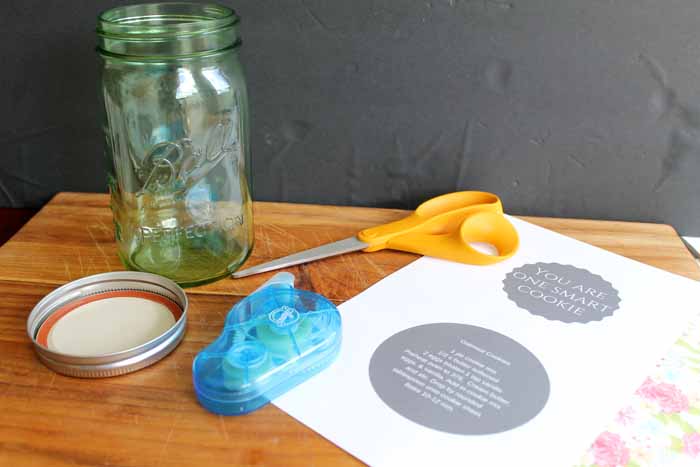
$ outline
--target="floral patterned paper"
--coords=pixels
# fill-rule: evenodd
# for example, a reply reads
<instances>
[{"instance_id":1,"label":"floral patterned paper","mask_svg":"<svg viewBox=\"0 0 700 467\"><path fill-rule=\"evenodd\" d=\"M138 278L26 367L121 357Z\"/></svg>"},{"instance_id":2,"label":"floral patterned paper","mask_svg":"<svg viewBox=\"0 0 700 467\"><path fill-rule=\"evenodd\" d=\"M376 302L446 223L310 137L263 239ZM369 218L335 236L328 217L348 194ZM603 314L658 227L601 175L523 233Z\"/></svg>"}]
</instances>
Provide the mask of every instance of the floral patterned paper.
<instances>
[{"instance_id":1,"label":"floral patterned paper","mask_svg":"<svg viewBox=\"0 0 700 467\"><path fill-rule=\"evenodd\" d=\"M615 420L596 439L580 463L575 467L700 467L700 316L692 322L685 335L676 342L670 351L657 365L654 371L642 384L630 400L630 404L619 411Z\"/></svg>"}]
</instances>

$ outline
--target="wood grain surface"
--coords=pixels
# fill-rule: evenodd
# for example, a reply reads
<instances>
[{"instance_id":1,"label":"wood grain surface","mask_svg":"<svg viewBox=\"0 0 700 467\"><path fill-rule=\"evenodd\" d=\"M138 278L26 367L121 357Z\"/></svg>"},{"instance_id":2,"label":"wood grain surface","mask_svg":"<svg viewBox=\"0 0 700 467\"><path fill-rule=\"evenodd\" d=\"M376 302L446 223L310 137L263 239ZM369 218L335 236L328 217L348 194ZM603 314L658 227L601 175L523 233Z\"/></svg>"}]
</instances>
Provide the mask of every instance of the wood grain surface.
<instances>
[{"instance_id":1,"label":"wood grain surface","mask_svg":"<svg viewBox=\"0 0 700 467\"><path fill-rule=\"evenodd\" d=\"M247 416L225 417L211 414L198 405L192 385L191 368L193 356L220 334L224 317L237 298L223 295L190 294L189 320L185 339L174 352L153 366L125 376L94 380L67 377L54 373L39 362L26 335L26 321L29 310L54 287L37 284L0 282L0 295L3 299L0 317L0 467L104 466L247 466L251 465L300 467L335 465L343 467L362 464L270 404Z\"/></svg>"},{"instance_id":2,"label":"wood grain surface","mask_svg":"<svg viewBox=\"0 0 700 467\"><path fill-rule=\"evenodd\" d=\"M58 195L25 225L7 244L0 248L0 280L59 285L80 277L97 273L124 269L117 255L108 196L101 194L63 193ZM259 202L254 206L255 248L245 267L353 235L363 228L397 219L406 215L406 211L398 210ZM616 253L693 278L700 278L696 264L673 229L667 225L619 222L537 218L522 219ZM297 275L300 286L313 289L335 301L344 301L417 258L413 254L389 251L370 253L356 253L333 258L289 269ZM270 273L235 280L227 279L187 290L192 294L206 293L245 296L270 277Z\"/></svg>"},{"instance_id":3,"label":"wood grain surface","mask_svg":"<svg viewBox=\"0 0 700 467\"><path fill-rule=\"evenodd\" d=\"M154 366L126 376L97 380L88 380L65 377L48 370L38 360L26 335L26 319L33 306L56 286L85 275L123 269L116 255L106 195L65 193L57 196L0 249L0 359L0 466L56 466L79 465L144 466L237 466L260 465L291 466L359 465L358 461L271 405L243 417L222 417L208 413L196 403L191 380L192 357L219 334L227 311L238 300L258 286L269 274L238 280L227 279L199 288L187 289L191 302L186 338L172 354ZM402 217L406 212L395 210L267 203L255 204L256 244L250 265L351 235L361 228ZM662 269L699 279L700 270L672 228L664 225L557 219L526 218L526 220ZM409 254L388 251L368 254L356 253L291 269L301 280L300 288L317 290L340 303L416 258Z\"/></svg>"}]
</instances>

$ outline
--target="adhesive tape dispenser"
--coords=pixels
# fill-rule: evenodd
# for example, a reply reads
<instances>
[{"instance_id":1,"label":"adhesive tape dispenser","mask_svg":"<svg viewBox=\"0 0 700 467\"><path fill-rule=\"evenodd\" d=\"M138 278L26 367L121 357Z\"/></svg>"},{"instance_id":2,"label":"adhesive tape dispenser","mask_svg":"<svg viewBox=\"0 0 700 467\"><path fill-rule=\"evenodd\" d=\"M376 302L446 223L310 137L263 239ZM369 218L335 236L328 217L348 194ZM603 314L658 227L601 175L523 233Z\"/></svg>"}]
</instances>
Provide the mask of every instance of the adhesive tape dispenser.
<instances>
[{"instance_id":1,"label":"adhesive tape dispenser","mask_svg":"<svg viewBox=\"0 0 700 467\"><path fill-rule=\"evenodd\" d=\"M337 308L323 296L307 291L294 289L294 275L284 272L275 275L252 294L239 302L228 312L222 334L195 357L193 364L193 380L195 392L201 405L214 413L226 415L244 414L257 409L326 368L335 360L341 346L341 319Z\"/></svg>"}]
</instances>

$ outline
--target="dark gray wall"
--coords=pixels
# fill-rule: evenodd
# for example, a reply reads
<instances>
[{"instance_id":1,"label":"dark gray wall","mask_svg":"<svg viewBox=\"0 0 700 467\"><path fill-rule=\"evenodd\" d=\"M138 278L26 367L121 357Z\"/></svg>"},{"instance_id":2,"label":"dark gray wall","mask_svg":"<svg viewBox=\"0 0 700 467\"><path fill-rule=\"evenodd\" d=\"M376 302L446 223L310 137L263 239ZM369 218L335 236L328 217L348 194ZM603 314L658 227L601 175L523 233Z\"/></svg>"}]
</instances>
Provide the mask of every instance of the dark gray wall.
<instances>
[{"instance_id":1,"label":"dark gray wall","mask_svg":"<svg viewBox=\"0 0 700 467\"><path fill-rule=\"evenodd\" d=\"M428 196L459 189L482 189L500 193L509 212L525 214L670 222L684 233L700 233L700 92L700 4L694 0L443 0L421 1L397 0L224 1L242 15L243 59L249 82L253 120L254 181L256 199L401 207L413 207ZM44 1L9 0L2 3L0 54L3 69L0 78L0 206L38 206L59 190L105 191L105 182L97 91L97 61L94 51L94 18L99 11L122 2L100 0Z\"/></svg>"}]
</instances>

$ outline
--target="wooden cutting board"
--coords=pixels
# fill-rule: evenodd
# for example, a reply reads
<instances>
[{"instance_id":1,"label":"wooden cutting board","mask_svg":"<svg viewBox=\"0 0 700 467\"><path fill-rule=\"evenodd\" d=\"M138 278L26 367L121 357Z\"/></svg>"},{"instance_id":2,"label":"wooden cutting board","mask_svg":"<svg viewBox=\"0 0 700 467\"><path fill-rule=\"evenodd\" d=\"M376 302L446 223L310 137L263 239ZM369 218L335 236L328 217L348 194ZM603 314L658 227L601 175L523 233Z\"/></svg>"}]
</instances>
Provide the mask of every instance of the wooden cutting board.
<instances>
[{"instance_id":1,"label":"wooden cutting board","mask_svg":"<svg viewBox=\"0 0 700 467\"><path fill-rule=\"evenodd\" d=\"M102 194L60 193L22 228L7 244L0 248L0 280L59 285L87 275L124 269L117 255L108 196ZM254 208L255 248L245 267L351 236L361 229L403 217L408 212L400 210L257 202ZM700 271L673 228L658 224L522 217L527 221L642 262L694 278L700 278ZM301 287L311 288L335 301L344 301L417 258L412 254L389 251L382 251L369 254L359 253L337 257L289 269L297 275ZM216 294L245 296L270 277L270 273L236 280L226 279L200 287L188 289L191 294Z\"/></svg>"},{"instance_id":2,"label":"wooden cutting board","mask_svg":"<svg viewBox=\"0 0 700 467\"><path fill-rule=\"evenodd\" d=\"M271 405L244 417L222 417L208 413L197 405L191 383L191 365L194 355L219 334L226 313L239 298L248 294L267 278L271 273L238 280L227 279L187 291L191 301L187 333L181 345L169 356L154 366L126 376L97 380L74 379L55 374L37 361L26 333L26 317L35 304L55 287L76 278L107 271L123 270L116 253L107 195L61 193L42 209L28 224L0 249L0 362L0 466L117 465L121 466L264 465L294 466L327 465L358 465L358 461ZM396 210L273 203L255 203L256 245L249 265L354 235L358 230L404 216L407 212ZM665 225L601 221L534 218L522 219L642 262L695 279L700 279L700 270L673 229ZM387 275L416 259L416 255L387 251L368 254L356 253L290 269L299 278L299 287L318 291L339 303L355 295Z\"/></svg>"}]
</instances>

